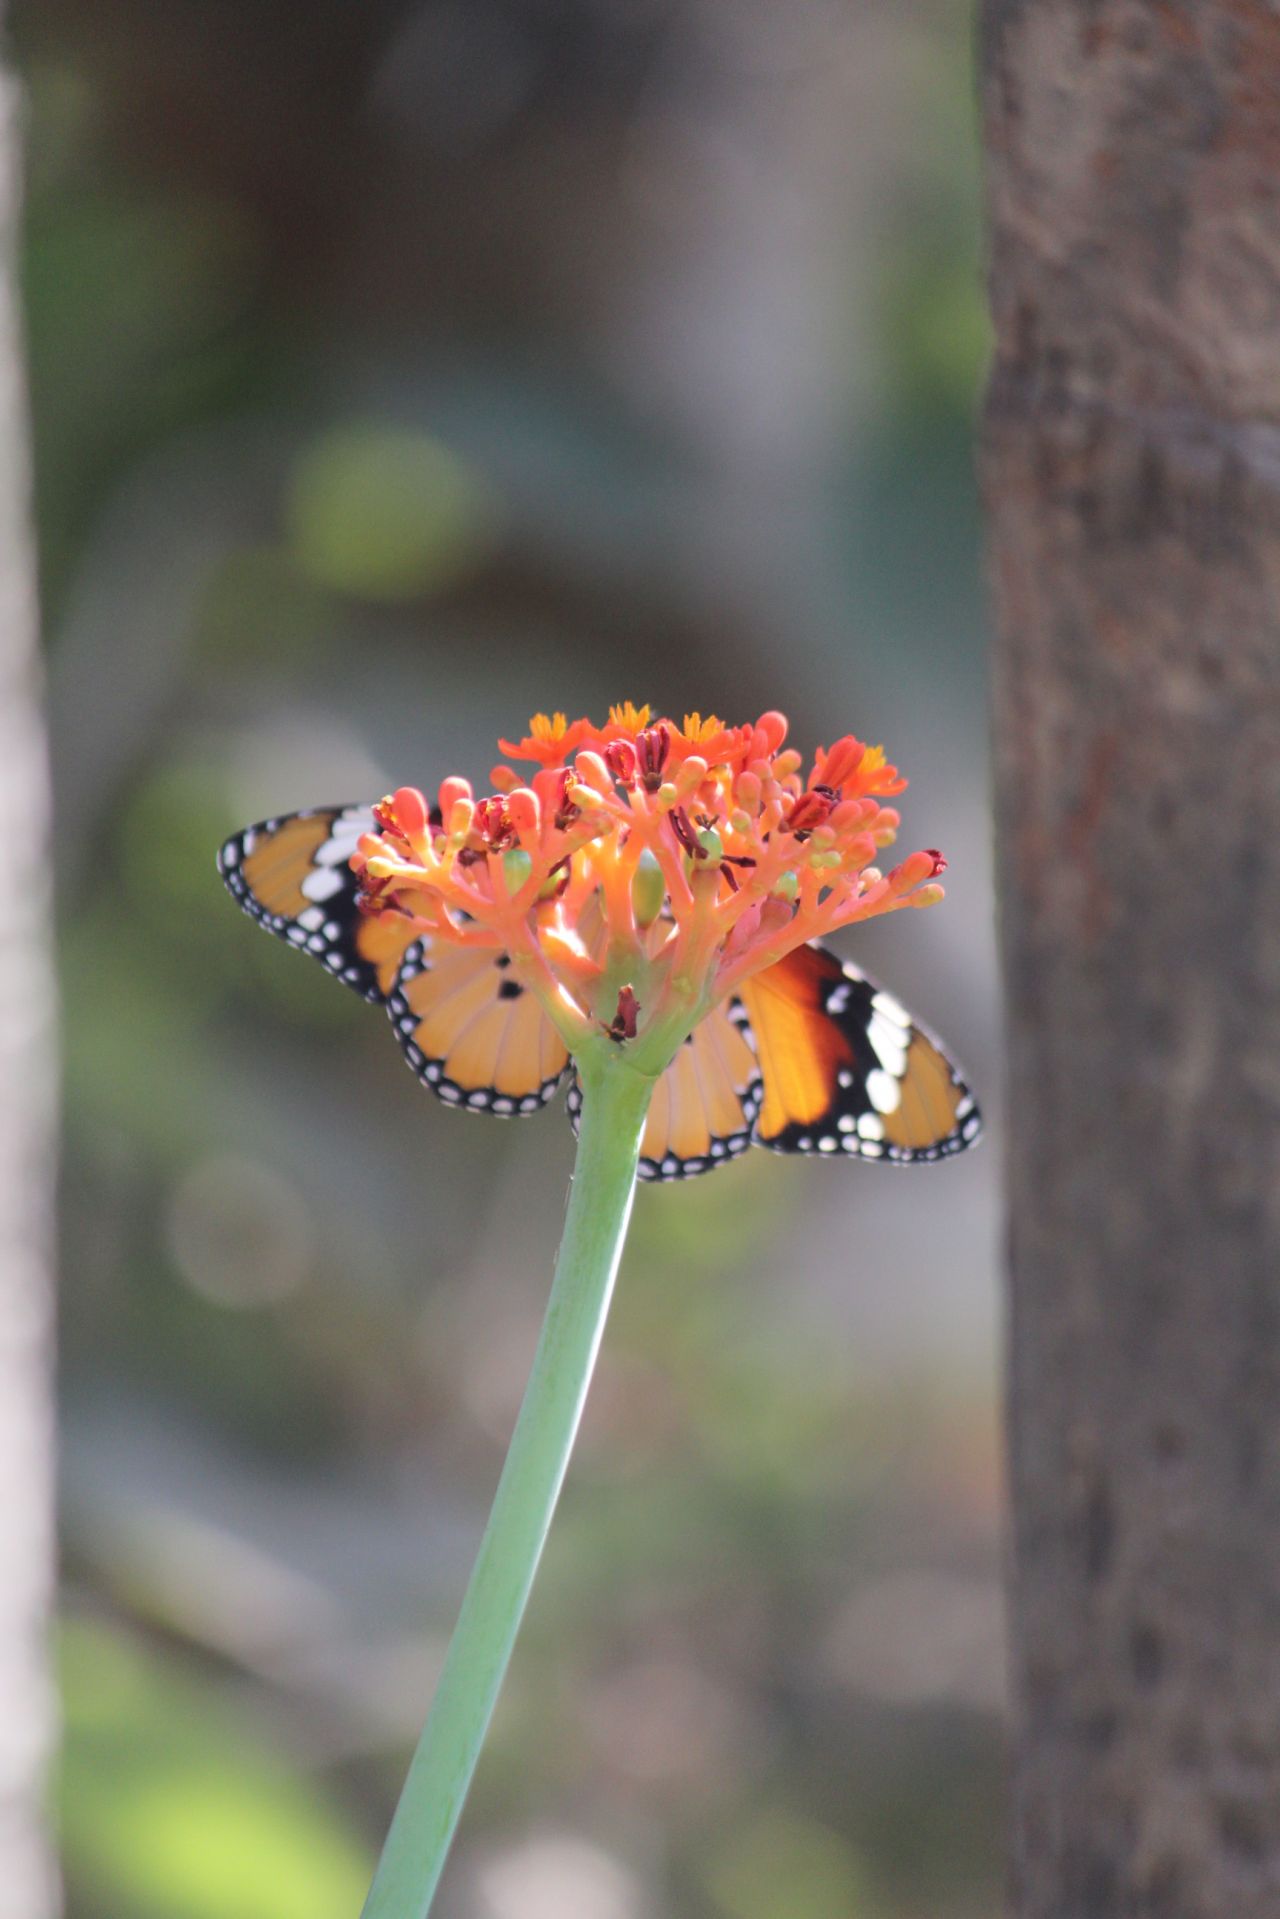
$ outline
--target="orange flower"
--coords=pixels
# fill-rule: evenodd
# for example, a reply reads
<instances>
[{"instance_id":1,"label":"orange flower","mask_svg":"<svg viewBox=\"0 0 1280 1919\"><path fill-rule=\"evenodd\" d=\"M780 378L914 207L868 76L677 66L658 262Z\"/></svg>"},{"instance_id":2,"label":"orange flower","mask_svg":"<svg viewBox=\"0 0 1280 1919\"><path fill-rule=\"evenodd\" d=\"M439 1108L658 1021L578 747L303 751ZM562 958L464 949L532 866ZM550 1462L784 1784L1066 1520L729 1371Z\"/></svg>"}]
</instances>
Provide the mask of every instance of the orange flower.
<instances>
[{"instance_id":1,"label":"orange flower","mask_svg":"<svg viewBox=\"0 0 1280 1919\"><path fill-rule=\"evenodd\" d=\"M896 837L898 814L880 803L906 786L881 751L847 736L819 752L805 781L800 754L784 748L788 723L777 712L735 729L691 713L680 727L629 703L612 708L606 726L535 714L526 739L502 749L539 767L527 782L508 765L494 768L494 793L477 801L465 779L445 779L434 807L414 788L401 788L378 806L376 831L363 836L352 859L367 912L409 915L438 938L506 953L519 981L537 995L572 1052L603 1035L628 1048L639 1071L660 1073L696 1022L746 980L803 944L852 922L940 899L941 855L916 852L885 874L877 859Z\"/></svg>"},{"instance_id":2,"label":"orange flower","mask_svg":"<svg viewBox=\"0 0 1280 1919\"><path fill-rule=\"evenodd\" d=\"M630 700L623 703L611 706L609 711L608 730L611 734L619 734L631 736L649 725L652 711L647 703L638 709Z\"/></svg>"},{"instance_id":3,"label":"orange flower","mask_svg":"<svg viewBox=\"0 0 1280 1919\"><path fill-rule=\"evenodd\" d=\"M529 723L529 734L521 741L515 743L500 739L498 743L501 750L515 759L538 762L545 765L558 765L580 745L595 736L596 730L586 718L569 724L563 711L549 716L543 713L534 714Z\"/></svg>"}]
</instances>

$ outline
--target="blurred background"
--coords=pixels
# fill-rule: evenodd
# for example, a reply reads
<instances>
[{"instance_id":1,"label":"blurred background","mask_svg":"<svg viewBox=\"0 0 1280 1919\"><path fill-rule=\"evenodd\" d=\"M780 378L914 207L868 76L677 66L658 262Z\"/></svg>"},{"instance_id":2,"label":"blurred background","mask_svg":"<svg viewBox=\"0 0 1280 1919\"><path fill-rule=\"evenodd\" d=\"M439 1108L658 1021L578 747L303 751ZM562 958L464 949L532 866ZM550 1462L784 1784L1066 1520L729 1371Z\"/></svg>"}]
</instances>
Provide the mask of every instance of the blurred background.
<instances>
[{"instance_id":1,"label":"blurred background","mask_svg":"<svg viewBox=\"0 0 1280 1919\"><path fill-rule=\"evenodd\" d=\"M968 7L959 0L366 0L15 0L12 23L29 130L25 282L61 869L66 1106L62 1199L64 1854L72 1919L355 1919L477 1543L537 1333L572 1163L561 1112L510 1125L446 1111L417 1088L378 1016L240 917L216 880L212 855L229 830L273 812L486 769L535 708L596 714L623 697L738 720L781 705L803 746L855 729L907 770L904 846L940 844L952 862L945 908L880 924L845 945L955 1045L999 1130L972 412L984 354ZM995 1355L996 1150L924 1170L812 1165L759 1153L684 1187L641 1189L612 1324L567 1492L438 1911L453 1919L984 1919L999 1906L1001 1691Z\"/></svg>"}]
</instances>

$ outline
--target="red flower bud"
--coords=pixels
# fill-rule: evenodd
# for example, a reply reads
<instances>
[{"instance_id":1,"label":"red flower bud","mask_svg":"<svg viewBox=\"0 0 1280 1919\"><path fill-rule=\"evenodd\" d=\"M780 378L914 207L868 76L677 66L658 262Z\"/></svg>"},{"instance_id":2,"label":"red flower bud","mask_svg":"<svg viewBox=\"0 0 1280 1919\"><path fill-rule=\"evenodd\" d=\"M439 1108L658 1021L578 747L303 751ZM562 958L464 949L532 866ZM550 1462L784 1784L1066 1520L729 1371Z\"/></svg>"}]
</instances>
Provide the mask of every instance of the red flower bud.
<instances>
[{"instance_id":1,"label":"red flower bud","mask_svg":"<svg viewBox=\"0 0 1280 1919\"><path fill-rule=\"evenodd\" d=\"M829 749L819 753L815 770L820 774L821 782L837 792L856 772L866 753L865 745L850 734L838 740Z\"/></svg>"},{"instance_id":2,"label":"red flower bud","mask_svg":"<svg viewBox=\"0 0 1280 1919\"><path fill-rule=\"evenodd\" d=\"M599 793L606 794L612 791L612 780L609 770L600 755L591 749L583 749L577 754L574 768L577 779Z\"/></svg>"},{"instance_id":3,"label":"red flower bud","mask_svg":"<svg viewBox=\"0 0 1280 1919\"><path fill-rule=\"evenodd\" d=\"M668 756L670 744L670 734L667 725L660 723L654 726L645 728L636 735L636 749L642 784L647 792L656 793L662 783L662 772Z\"/></svg>"},{"instance_id":4,"label":"red flower bud","mask_svg":"<svg viewBox=\"0 0 1280 1919\"><path fill-rule=\"evenodd\" d=\"M511 824L522 840L527 839L536 840L541 827L541 804L537 793L529 788L516 788L507 795L505 803Z\"/></svg>"},{"instance_id":5,"label":"red flower bud","mask_svg":"<svg viewBox=\"0 0 1280 1919\"><path fill-rule=\"evenodd\" d=\"M422 793L415 787L405 786L397 789L393 796L392 804L398 825L409 836L419 836L426 830L428 815L427 804Z\"/></svg>"},{"instance_id":6,"label":"red flower bud","mask_svg":"<svg viewBox=\"0 0 1280 1919\"><path fill-rule=\"evenodd\" d=\"M455 803L461 799L472 800L472 787L470 781L459 776L449 776L442 781L439 791L439 803L443 819L447 822L451 819Z\"/></svg>"},{"instance_id":7,"label":"red flower bud","mask_svg":"<svg viewBox=\"0 0 1280 1919\"><path fill-rule=\"evenodd\" d=\"M768 755L776 754L786 737L788 724L785 716L777 711L771 710L760 716L757 725L756 732L764 737Z\"/></svg>"},{"instance_id":8,"label":"red flower bud","mask_svg":"<svg viewBox=\"0 0 1280 1919\"><path fill-rule=\"evenodd\" d=\"M834 800L830 792L818 787L803 794L793 803L784 823L787 829L799 838L806 838L818 827L826 823L833 810Z\"/></svg>"},{"instance_id":9,"label":"red flower bud","mask_svg":"<svg viewBox=\"0 0 1280 1919\"><path fill-rule=\"evenodd\" d=\"M635 748L627 740L616 740L605 746L604 760L612 776L624 785L629 785L635 780L637 772L637 756Z\"/></svg>"}]
</instances>

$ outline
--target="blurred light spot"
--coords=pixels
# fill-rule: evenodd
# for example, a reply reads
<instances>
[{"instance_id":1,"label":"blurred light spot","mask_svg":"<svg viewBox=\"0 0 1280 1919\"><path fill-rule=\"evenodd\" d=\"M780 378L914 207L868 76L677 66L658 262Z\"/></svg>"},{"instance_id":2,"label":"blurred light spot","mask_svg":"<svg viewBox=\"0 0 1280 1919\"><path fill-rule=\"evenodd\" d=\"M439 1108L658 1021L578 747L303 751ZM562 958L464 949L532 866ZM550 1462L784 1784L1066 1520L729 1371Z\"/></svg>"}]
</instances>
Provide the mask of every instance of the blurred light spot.
<instances>
[{"instance_id":1,"label":"blurred light spot","mask_svg":"<svg viewBox=\"0 0 1280 1919\"><path fill-rule=\"evenodd\" d=\"M492 545L495 503L479 475L443 444L426 434L372 424L335 428L304 452L296 464L285 512L295 561L312 581L336 591L376 601L399 601L442 590L470 571Z\"/></svg>"},{"instance_id":2,"label":"blurred light spot","mask_svg":"<svg viewBox=\"0 0 1280 1919\"><path fill-rule=\"evenodd\" d=\"M178 1270L195 1291L219 1305L240 1308L261 1307L294 1293L306 1279L314 1252L314 1232L309 1209L296 1187L276 1172L256 1162L230 1155L202 1159L181 1178L172 1194L166 1226L168 1248Z\"/></svg>"},{"instance_id":3,"label":"blurred light spot","mask_svg":"<svg viewBox=\"0 0 1280 1919\"><path fill-rule=\"evenodd\" d=\"M865 1586L851 1597L825 1638L822 1657L825 1676L861 1694L898 1705L951 1703L998 1713L1005 1703L1005 1663L1003 1617L999 1586L994 1576L988 1579L958 1573L917 1571L898 1574Z\"/></svg>"},{"instance_id":4,"label":"blurred light spot","mask_svg":"<svg viewBox=\"0 0 1280 1919\"><path fill-rule=\"evenodd\" d=\"M597 1765L648 1789L677 1794L686 1800L691 1793L726 1795L740 1782L744 1768L755 1769L768 1757L765 1730L753 1721L744 1701L688 1660L668 1658L640 1661L612 1673L581 1696L581 1709L597 1751Z\"/></svg>"},{"instance_id":5,"label":"blurred light spot","mask_svg":"<svg viewBox=\"0 0 1280 1919\"><path fill-rule=\"evenodd\" d=\"M639 1919L643 1909L639 1887L631 1875L608 1854L572 1837L544 1836L501 1852L477 1872L471 1911L475 1919Z\"/></svg>"},{"instance_id":6,"label":"blurred light spot","mask_svg":"<svg viewBox=\"0 0 1280 1919\"><path fill-rule=\"evenodd\" d=\"M708 1880L717 1909L731 1919L847 1919L868 1912L863 1889L863 1878L855 1853L841 1835L827 1827L766 1807L737 1829L712 1866Z\"/></svg>"}]
</instances>

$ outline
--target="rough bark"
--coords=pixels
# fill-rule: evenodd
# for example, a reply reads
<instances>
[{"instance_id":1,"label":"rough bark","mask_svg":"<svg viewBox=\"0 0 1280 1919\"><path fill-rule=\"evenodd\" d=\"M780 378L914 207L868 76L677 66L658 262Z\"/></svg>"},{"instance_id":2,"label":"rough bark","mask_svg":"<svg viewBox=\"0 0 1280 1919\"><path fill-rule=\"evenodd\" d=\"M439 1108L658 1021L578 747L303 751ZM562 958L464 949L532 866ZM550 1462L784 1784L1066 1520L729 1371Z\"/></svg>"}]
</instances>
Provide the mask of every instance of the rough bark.
<instances>
[{"instance_id":1,"label":"rough bark","mask_svg":"<svg viewBox=\"0 0 1280 1919\"><path fill-rule=\"evenodd\" d=\"M1280 13L1273 0L985 0L983 58L997 354L986 413L984 463L996 605L995 737L1010 1041L1011 1415L1014 1906L1021 1919L1272 1919L1280 1909Z\"/></svg>"},{"instance_id":2,"label":"rough bark","mask_svg":"<svg viewBox=\"0 0 1280 1919\"><path fill-rule=\"evenodd\" d=\"M29 523L26 415L14 276L18 183L16 95L8 76L0 71L0 818L0 894L5 902L0 924L0 1909L7 1919L51 1919L60 1902L43 1817L45 1774L53 1720L45 1641L52 1591L52 1422L50 1392L51 1234L54 1083L52 966L49 935L47 777L39 691L34 577Z\"/></svg>"}]
</instances>

